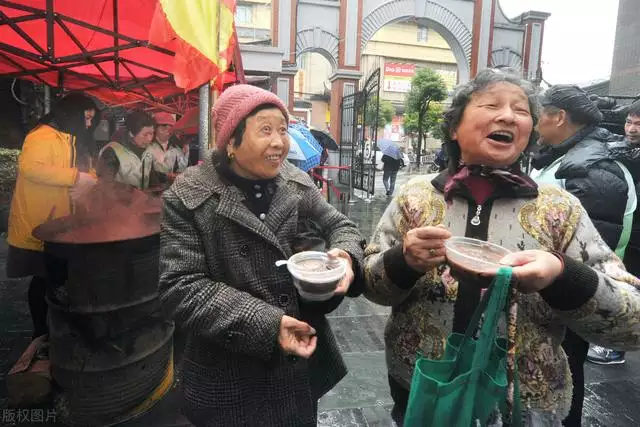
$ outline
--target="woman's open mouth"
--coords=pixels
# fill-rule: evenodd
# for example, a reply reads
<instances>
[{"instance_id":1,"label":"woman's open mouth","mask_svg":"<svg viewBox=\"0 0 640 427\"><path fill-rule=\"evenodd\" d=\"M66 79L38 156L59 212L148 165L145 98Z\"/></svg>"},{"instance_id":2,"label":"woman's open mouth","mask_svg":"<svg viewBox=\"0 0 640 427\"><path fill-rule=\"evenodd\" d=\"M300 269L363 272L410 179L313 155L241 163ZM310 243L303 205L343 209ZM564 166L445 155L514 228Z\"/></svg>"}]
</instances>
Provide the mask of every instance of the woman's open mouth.
<instances>
[{"instance_id":1,"label":"woman's open mouth","mask_svg":"<svg viewBox=\"0 0 640 427\"><path fill-rule=\"evenodd\" d=\"M487 138L499 143L508 144L512 143L514 139L514 135L512 132L508 131L495 131L488 135Z\"/></svg>"}]
</instances>

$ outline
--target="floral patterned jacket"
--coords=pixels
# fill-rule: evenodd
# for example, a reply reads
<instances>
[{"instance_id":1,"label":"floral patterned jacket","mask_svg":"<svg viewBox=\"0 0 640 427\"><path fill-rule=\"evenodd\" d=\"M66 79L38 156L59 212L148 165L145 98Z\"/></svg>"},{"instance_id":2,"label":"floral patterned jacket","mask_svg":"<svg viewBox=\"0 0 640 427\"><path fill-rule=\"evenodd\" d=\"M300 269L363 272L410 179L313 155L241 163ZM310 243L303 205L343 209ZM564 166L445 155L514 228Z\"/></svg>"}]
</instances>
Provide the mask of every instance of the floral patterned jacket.
<instances>
[{"instance_id":1,"label":"floral patterned jacket","mask_svg":"<svg viewBox=\"0 0 640 427\"><path fill-rule=\"evenodd\" d=\"M436 176L419 176L406 184L384 213L365 252L366 297L374 302L393 307L385 332L387 364L390 376L408 390L418 350L430 358L442 357L446 338L452 332L463 332L478 301L480 291L455 280L445 265L421 275L407 265L402 253L402 240L409 230L418 227L443 224L456 236L474 237L501 245L511 250L542 249L563 253L565 269L561 277L548 288L539 293L519 295L516 350L520 379L520 394L528 425L558 425L570 411L572 383L566 356L560 345L567 326L590 342L621 350L638 348L640 341L640 281L626 272L622 263L602 240L579 201L567 192L551 186L515 191L511 188L493 195L479 208L464 188L456 190L450 204L444 201L443 190L447 172Z\"/></svg>"}]
</instances>

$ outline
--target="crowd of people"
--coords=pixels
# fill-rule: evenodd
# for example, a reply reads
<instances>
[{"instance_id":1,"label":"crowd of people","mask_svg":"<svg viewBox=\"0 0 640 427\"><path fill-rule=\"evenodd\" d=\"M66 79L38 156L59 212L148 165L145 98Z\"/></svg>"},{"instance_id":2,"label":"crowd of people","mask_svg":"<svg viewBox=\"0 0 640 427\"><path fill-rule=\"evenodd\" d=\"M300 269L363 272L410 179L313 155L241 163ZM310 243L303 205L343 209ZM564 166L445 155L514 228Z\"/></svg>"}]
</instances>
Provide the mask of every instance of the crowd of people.
<instances>
[{"instance_id":1,"label":"crowd of people","mask_svg":"<svg viewBox=\"0 0 640 427\"><path fill-rule=\"evenodd\" d=\"M524 426L580 426L584 391L584 362L621 363L625 351L640 347L640 281L637 277L640 251L640 217L635 186L640 182L640 108L630 108L623 137L598 127L603 115L579 87L554 85L541 96L531 84L508 70L485 70L456 90L442 121L447 167L437 174L414 177L391 199L369 242L352 221L328 204L309 175L287 163L289 111L275 94L250 85L234 85L223 92L212 109L216 149L197 166L186 168L189 151L169 140L175 120L171 115L134 112L126 119L126 129L102 149L93 161L90 133L100 113L87 96L69 96L27 136L20 159L18 183L12 206L9 237L9 273L13 276L33 276L29 290L29 303L34 323L34 337L46 333L45 275L41 257L42 244L30 235L32 229L48 219L71 213L74 200L100 179L114 180L140 188L173 183L163 192L164 207L161 240L159 293L178 329L187 336L181 371L184 414L197 426L317 426L317 401L346 375L347 369L325 315L336 309L346 298L363 297L392 309L385 332L386 358L394 421L403 426L417 354L437 359L443 356L448 335L465 332L492 278L468 275L448 265L444 245L451 236L464 236L499 244L513 252L500 261L512 267L518 305L515 351ZM277 267L275 262L312 248L326 251L349 267L331 299L319 302L301 299L286 268ZM523 154L537 144L541 147L533 160L534 172L530 177L519 167ZM387 162L387 192L392 194L398 165ZM486 425L502 425L501 413L496 407Z\"/></svg>"},{"instance_id":2,"label":"crowd of people","mask_svg":"<svg viewBox=\"0 0 640 427\"><path fill-rule=\"evenodd\" d=\"M26 136L19 159L17 181L11 204L8 231L7 276L11 278L31 277L28 293L28 302L33 324L33 338L47 334L47 305L45 296L48 285L43 242L32 235L33 229L48 220L63 217L75 212L77 202L93 188L99 180L120 182L141 189L168 186L187 166L189 155L189 145L179 145L170 140L176 120L172 115L160 112L153 116L141 111L133 111L127 116L125 127L115 132L110 142L98 152L93 135L100 119L100 112L95 102L90 97L80 93L71 93L60 99L49 114L45 115Z\"/></svg>"}]
</instances>

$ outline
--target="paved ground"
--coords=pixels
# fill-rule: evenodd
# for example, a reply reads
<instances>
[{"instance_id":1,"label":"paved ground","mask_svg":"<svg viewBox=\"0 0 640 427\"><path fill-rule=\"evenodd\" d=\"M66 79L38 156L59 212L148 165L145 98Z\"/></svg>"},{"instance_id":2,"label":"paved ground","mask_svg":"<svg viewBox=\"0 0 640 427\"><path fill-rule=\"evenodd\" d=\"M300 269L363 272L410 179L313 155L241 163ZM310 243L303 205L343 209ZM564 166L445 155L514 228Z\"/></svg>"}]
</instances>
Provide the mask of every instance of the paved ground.
<instances>
[{"instance_id":1,"label":"paved ground","mask_svg":"<svg viewBox=\"0 0 640 427\"><path fill-rule=\"evenodd\" d=\"M366 427L391 426L390 416L391 400L388 392L384 354L383 330L389 309L368 302L363 297L346 301L329 318L350 371L347 377L321 400L318 427ZM640 353L628 354L626 365L612 367L587 366L587 385L584 419L584 426L626 427L640 424ZM8 280L5 274L6 247L3 241L0 245L0 339L0 406L5 417L9 414L5 397L4 376L29 342L30 324L26 303L26 286L24 281ZM361 228L368 237L388 203L379 178L376 187L379 194L368 204L359 199L354 205L350 205L348 214ZM177 395L174 391L145 418L126 424L130 426L171 426L186 425L177 413ZM408 179L408 173L402 172L398 178L398 186ZM2 420L0 425L29 425L25 422L13 424ZM55 425L49 421L32 425Z\"/></svg>"}]
</instances>

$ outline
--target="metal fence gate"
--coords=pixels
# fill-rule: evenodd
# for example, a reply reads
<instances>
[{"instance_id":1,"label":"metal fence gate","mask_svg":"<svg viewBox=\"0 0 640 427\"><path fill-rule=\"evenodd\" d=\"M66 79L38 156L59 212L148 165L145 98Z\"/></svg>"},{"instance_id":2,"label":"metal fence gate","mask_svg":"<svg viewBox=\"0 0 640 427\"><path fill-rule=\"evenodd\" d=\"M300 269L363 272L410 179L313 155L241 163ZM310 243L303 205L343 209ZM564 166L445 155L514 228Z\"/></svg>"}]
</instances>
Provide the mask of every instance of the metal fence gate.
<instances>
[{"instance_id":1,"label":"metal fence gate","mask_svg":"<svg viewBox=\"0 0 640 427\"><path fill-rule=\"evenodd\" d=\"M352 171L344 170L339 171L339 182L344 185L350 185L355 189L366 191L369 195L373 196L375 189L377 138L379 107L380 69L378 68L367 78L358 92L343 97L341 104L341 113L342 119L339 157L341 166L350 166Z\"/></svg>"}]
</instances>

